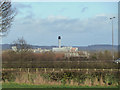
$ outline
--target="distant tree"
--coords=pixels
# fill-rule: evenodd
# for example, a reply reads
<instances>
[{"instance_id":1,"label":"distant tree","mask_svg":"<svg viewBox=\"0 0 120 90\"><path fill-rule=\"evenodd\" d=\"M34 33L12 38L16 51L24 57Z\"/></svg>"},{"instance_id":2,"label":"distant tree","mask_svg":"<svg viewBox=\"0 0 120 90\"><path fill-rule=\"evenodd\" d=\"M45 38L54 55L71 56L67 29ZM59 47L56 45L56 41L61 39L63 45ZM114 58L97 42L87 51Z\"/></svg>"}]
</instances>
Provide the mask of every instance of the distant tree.
<instances>
[{"instance_id":1,"label":"distant tree","mask_svg":"<svg viewBox=\"0 0 120 90\"><path fill-rule=\"evenodd\" d=\"M112 53L110 51L106 50L104 52L104 59L107 60L112 60Z\"/></svg>"},{"instance_id":2,"label":"distant tree","mask_svg":"<svg viewBox=\"0 0 120 90\"><path fill-rule=\"evenodd\" d=\"M114 52L115 61L117 58L118 60L119 52L116 51L117 52Z\"/></svg>"},{"instance_id":3,"label":"distant tree","mask_svg":"<svg viewBox=\"0 0 120 90\"><path fill-rule=\"evenodd\" d=\"M98 60L101 60L99 61L104 60L104 52L103 51L99 51L97 54L98 56Z\"/></svg>"},{"instance_id":4,"label":"distant tree","mask_svg":"<svg viewBox=\"0 0 120 90\"><path fill-rule=\"evenodd\" d=\"M25 52L30 51L31 46L28 44L27 43L24 39L23 36L22 38L18 38L17 40L13 42L13 44L16 48L17 50L15 51L20 52Z\"/></svg>"},{"instance_id":5,"label":"distant tree","mask_svg":"<svg viewBox=\"0 0 120 90\"><path fill-rule=\"evenodd\" d=\"M92 60L97 60L97 54L95 52L91 57Z\"/></svg>"},{"instance_id":6,"label":"distant tree","mask_svg":"<svg viewBox=\"0 0 120 90\"><path fill-rule=\"evenodd\" d=\"M12 4L11 4L10 0L9 1L5 0L0 0L0 36L5 36L9 30L11 26L11 22L12 22L15 15L16 15L15 11L16 10L12 8Z\"/></svg>"}]
</instances>

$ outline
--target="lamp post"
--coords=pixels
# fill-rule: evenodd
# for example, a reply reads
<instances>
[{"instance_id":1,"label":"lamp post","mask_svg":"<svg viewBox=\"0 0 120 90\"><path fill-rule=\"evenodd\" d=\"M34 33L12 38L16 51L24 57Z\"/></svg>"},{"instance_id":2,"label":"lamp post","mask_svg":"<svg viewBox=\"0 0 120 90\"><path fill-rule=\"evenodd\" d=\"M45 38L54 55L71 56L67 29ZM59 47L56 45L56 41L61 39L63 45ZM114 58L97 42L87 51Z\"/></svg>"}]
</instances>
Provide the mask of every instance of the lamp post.
<instances>
[{"instance_id":1,"label":"lamp post","mask_svg":"<svg viewBox=\"0 0 120 90\"><path fill-rule=\"evenodd\" d=\"M112 20L112 57L114 61L114 38L113 25L113 19L116 17L113 17L109 19Z\"/></svg>"}]
</instances>

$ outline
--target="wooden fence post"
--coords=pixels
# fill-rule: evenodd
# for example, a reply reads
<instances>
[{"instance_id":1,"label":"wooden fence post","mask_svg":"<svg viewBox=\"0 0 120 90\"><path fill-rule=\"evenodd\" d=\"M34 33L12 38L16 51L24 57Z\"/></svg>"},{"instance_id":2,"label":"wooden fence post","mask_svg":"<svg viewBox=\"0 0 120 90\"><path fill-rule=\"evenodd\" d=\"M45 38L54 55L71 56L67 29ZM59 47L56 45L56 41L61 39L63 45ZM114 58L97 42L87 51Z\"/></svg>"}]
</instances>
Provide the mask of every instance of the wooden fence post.
<instances>
[{"instance_id":1,"label":"wooden fence post","mask_svg":"<svg viewBox=\"0 0 120 90\"><path fill-rule=\"evenodd\" d=\"M87 70L86 73L87 75L88 73L88 69L85 70Z\"/></svg>"},{"instance_id":2,"label":"wooden fence post","mask_svg":"<svg viewBox=\"0 0 120 90\"><path fill-rule=\"evenodd\" d=\"M19 68L20 73L21 72L21 68Z\"/></svg>"},{"instance_id":3,"label":"wooden fence post","mask_svg":"<svg viewBox=\"0 0 120 90\"><path fill-rule=\"evenodd\" d=\"M38 72L38 68L36 68L36 72Z\"/></svg>"},{"instance_id":4,"label":"wooden fence post","mask_svg":"<svg viewBox=\"0 0 120 90\"><path fill-rule=\"evenodd\" d=\"M29 67L28 69L28 74L29 72Z\"/></svg>"},{"instance_id":5,"label":"wooden fence post","mask_svg":"<svg viewBox=\"0 0 120 90\"><path fill-rule=\"evenodd\" d=\"M45 74L46 72L46 68L44 68Z\"/></svg>"},{"instance_id":6,"label":"wooden fence post","mask_svg":"<svg viewBox=\"0 0 120 90\"><path fill-rule=\"evenodd\" d=\"M111 71L113 71L112 68Z\"/></svg>"},{"instance_id":7,"label":"wooden fence post","mask_svg":"<svg viewBox=\"0 0 120 90\"><path fill-rule=\"evenodd\" d=\"M11 68L11 72L13 69L14 68Z\"/></svg>"},{"instance_id":8,"label":"wooden fence post","mask_svg":"<svg viewBox=\"0 0 120 90\"><path fill-rule=\"evenodd\" d=\"M95 71L97 70L95 69L94 69Z\"/></svg>"},{"instance_id":9,"label":"wooden fence post","mask_svg":"<svg viewBox=\"0 0 120 90\"><path fill-rule=\"evenodd\" d=\"M104 69L103 70L104 72Z\"/></svg>"},{"instance_id":10,"label":"wooden fence post","mask_svg":"<svg viewBox=\"0 0 120 90\"><path fill-rule=\"evenodd\" d=\"M54 69L53 67L53 71L54 73Z\"/></svg>"}]
</instances>

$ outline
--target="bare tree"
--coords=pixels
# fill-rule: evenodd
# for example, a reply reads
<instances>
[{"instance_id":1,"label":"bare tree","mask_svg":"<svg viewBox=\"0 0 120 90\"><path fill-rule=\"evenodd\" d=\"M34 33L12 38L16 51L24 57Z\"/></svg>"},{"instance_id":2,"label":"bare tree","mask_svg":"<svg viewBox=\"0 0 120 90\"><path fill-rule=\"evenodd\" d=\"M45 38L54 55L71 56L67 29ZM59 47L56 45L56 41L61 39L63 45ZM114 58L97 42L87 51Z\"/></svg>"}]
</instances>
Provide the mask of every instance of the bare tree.
<instances>
[{"instance_id":1,"label":"bare tree","mask_svg":"<svg viewBox=\"0 0 120 90\"><path fill-rule=\"evenodd\" d=\"M23 36L22 38L18 38L17 40L13 42L13 44L16 48L16 51L19 52L25 52L30 51L31 46L28 44L27 43L24 39Z\"/></svg>"},{"instance_id":2,"label":"bare tree","mask_svg":"<svg viewBox=\"0 0 120 90\"><path fill-rule=\"evenodd\" d=\"M14 17L16 14L15 9L13 9L12 5L10 1L11 0L0 0L0 36L3 36L7 34L11 26L11 22L12 22Z\"/></svg>"}]
</instances>

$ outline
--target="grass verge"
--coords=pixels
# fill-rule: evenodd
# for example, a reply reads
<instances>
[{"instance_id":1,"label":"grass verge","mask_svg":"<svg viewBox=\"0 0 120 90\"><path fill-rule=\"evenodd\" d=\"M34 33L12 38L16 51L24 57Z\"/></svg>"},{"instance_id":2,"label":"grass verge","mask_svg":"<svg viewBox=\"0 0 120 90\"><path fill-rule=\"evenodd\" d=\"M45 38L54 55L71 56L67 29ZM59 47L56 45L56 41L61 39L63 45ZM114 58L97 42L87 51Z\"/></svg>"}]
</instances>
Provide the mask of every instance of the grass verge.
<instances>
[{"instance_id":1,"label":"grass verge","mask_svg":"<svg viewBox=\"0 0 120 90\"><path fill-rule=\"evenodd\" d=\"M2 88L118 88L118 86L90 86L92 87L88 86L75 86L61 85L36 85L24 84L10 83L3 83L2 86Z\"/></svg>"}]
</instances>

